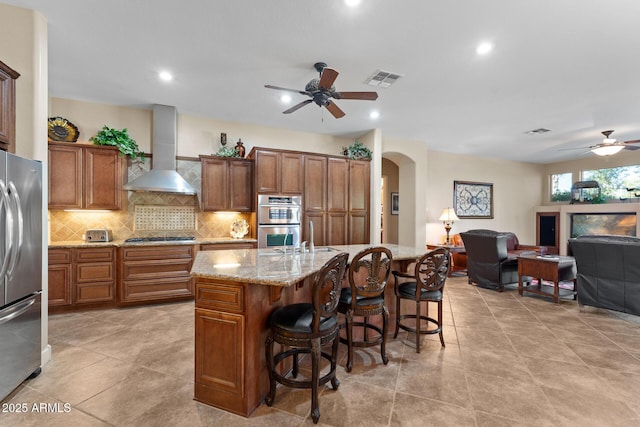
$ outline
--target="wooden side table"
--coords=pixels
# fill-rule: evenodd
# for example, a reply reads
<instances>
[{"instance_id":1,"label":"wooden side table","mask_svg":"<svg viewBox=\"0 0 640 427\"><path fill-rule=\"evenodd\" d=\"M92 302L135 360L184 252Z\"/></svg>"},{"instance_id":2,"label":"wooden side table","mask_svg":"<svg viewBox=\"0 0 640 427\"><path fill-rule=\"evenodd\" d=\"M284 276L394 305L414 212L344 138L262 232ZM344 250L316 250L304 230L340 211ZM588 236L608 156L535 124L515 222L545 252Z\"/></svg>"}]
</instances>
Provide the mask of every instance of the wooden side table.
<instances>
[{"instance_id":1,"label":"wooden side table","mask_svg":"<svg viewBox=\"0 0 640 427\"><path fill-rule=\"evenodd\" d=\"M434 244L427 244L427 250L432 250L437 248L442 247L446 248L449 252L449 264L448 277L452 277L453 272L458 272L466 276L466 271L467 271L465 266L456 266L453 262L453 257L450 255L454 253L466 254L465 246L459 246L442 244L438 245Z\"/></svg>"},{"instance_id":2,"label":"wooden side table","mask_svg":"<svg viewBox=\"0 0 640 427\"><path fill-rule=\"evenodd\" d=\"M559 303L559 281L573 281L573 297L576 298L576 268L575 259L569 256L549 255L543 256L532 254L530 255L523 255L518 257L518 273L519 277L518 292L522 296L524 291L546 296L552 296L555 303ZM543 279L553 282L553 294L544 290L542 283ZM524 285L523 280L523 276L530 276L538 279L538 283L534 284Z\"/></svg>"}]
</instances>

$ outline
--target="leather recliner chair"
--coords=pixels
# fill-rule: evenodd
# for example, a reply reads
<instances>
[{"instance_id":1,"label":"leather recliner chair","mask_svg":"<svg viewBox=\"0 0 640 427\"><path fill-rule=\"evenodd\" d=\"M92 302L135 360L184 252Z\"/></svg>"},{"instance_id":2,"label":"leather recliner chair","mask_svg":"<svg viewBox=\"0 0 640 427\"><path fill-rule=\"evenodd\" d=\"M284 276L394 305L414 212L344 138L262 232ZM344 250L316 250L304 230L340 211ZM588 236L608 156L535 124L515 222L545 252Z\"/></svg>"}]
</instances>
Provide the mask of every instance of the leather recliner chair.
<instances>
[{"instance_id":1,"label":"leather recliner chair","mask_svg":"<svg viewBox=\"0 0 640 427\"><path fill-rule=\"evenodd\" d=\"M514 233L478 229L460 233L465 247L467 258L467 268L468 280L470 284L475 283L483 287L497 288L502 293L504 285L518 282L518 256L529 253L537 253L542 254L546 253L546 248L541 246L520 245Z\"/></svg>"}]
</instances>

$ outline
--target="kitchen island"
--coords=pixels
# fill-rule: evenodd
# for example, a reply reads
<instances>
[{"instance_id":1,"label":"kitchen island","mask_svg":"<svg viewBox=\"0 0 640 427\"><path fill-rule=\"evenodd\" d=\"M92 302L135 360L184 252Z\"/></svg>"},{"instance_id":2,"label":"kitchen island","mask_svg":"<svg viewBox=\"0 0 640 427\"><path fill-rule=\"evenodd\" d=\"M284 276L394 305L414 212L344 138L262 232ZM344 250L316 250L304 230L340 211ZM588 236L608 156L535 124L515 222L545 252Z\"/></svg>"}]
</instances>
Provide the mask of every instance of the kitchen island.
<instances>
[{"instance_id":1,"label":"kitchen island","mask_svg":"<svg viewBox=\"0 0 640 427\"><path fill-rule=\"evenodd\" d=\"M328 248L316 248L315 253L284 253L280 248L227 250L198 253L192 267L191 274L195 282L195 400L247 417L253 412L266 396L269 386L264 346L268 330L268 316L279 306L310 300L311 282L315 273L331 258L341 252L349 252L350 258L370 245L345 245ZM425 249L385 244L393 253L393 269L402 269L425 253ZM390 313L390 325L395 321L393 286L390 282L385 297Z\"/></svg>"}]
</instances>

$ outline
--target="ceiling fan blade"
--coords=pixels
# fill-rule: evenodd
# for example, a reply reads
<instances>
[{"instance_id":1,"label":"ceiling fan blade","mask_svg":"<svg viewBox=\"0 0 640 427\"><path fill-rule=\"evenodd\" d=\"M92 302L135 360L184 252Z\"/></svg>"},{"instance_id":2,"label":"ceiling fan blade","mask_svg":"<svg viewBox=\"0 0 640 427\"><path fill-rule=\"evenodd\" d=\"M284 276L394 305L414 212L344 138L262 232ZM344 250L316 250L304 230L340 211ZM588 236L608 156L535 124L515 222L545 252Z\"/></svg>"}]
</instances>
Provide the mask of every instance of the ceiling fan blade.
<instances>
[{"instance_id":1,"label":"ceiling fan blade","mask_svg":"<svg viewBox=\"0 0 640 427\"><path fill-rule=\"evenodd\" d=\"M325 106L328 111L336 118L340 118L344 116L346 114L333 102L331 102L326 105Z\"/></svg>"},{"instance_id":2,"label":"ceiling fan blade","mask_svg":"<svg viewBox=\"0 0 640 427\"><path fill-rule=\"evenodd\" d=\"M309 99L299 103L284 111L283 110L283 114L289 114L296 111L297 110L310 103L314 100L311 99Z\"/></svg>"},{"instance_id":3,"label":"ceiling fan blade","mask_svg":"<svg viewBox=\"0 0 640 427\"><path fill-rule=\"evenodd\" d=\"M630 145L626 145L625 144L624 149L629 150L640 150L640 146Z\"/></svg>"},{"instance_id":4,"label":"ceiling fan blade","mask_svg":"<svg viewBox=\"0 0 640 427\"><path fill-rule=\"evenodd\" d=\"M325 89L330 89L337 77L339 73L334 69L327 67L323 69L319 83L319 87Z\"/></svg>"},{"instance_id":5,"label":"ceiling fan blade","mask_svg":"<svg viewBox=\"0 0 640 427\"><path fill-rule=\"evenodd\" d=\"M278 90L287 91L301 94L303 95L312 96L310 92L293 89L279 87L271 85L265 85L266 88Z\"/></svg>"},{"instance_id":6,"label":"ceiling fan blade","mask_svg":"<svg viewBox=\"0 0 640 427\"><path fill-rule=\"evenodd\" d=\"M640 140L631 140L627 141L622 142L625 144L640 144Z\"/></svg>"},{"instance_id":7,"label":"ceiling fan blade","mask_svg":"<svg viewBox=\"0 0 640 427\"><path fill-rule=\"evenodd\" d=\"M336 92L334 95L335 98L340 99L369 100L375 100L378 98L378 94L375 92Z\"/></svg>"}]
</instances>

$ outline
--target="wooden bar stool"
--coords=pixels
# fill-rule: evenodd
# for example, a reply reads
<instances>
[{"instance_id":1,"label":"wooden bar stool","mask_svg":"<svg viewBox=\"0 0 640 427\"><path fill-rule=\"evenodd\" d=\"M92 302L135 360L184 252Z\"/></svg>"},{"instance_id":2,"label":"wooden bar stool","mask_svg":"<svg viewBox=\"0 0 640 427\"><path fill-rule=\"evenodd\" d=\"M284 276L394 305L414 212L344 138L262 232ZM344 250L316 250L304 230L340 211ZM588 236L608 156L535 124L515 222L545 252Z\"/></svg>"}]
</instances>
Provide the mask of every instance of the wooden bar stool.
<instances>
[{"instance_id":1,"label":"wooden bar stool","mask_svg":"<svg viewBox=\"0 0 640 427\"><path fill-rule=\"evenodd\" d=\"M347 339L341 338L340 341L348 345L348 356L346 371L351 372L353 365L353 347L368 347L380 344L381 348L381 356L384 364L389 363L385 348L387 336L389 313L384 301L384 293L391 271L392 254L389 249L382 247L371 247L360 252L353 258L350 264L348 274L350 287L342 290L338 307L338 312L343 313L346 319L345 324ZM364 337L362 341L353 340L353 326L363 328ZM382 328L369 322L369 317L374 315L382 315L383 324ZM363 322L353 322L353 316L365 317ZM377 332L376 336L370 339L369 334L370 329Z\"/></svg>"},{"instance_id":2,"label":"wooden bar stool","mask_svg":"<svg viewBox=\"0 0 640 427\"><path fill-rule=\"evenodd\" d=\"M330 380L334 391L339 387L339 380L335 377L339 330L337 316L337 307L348 258L348 253L340 253L329 260L315 276L312 291L312 302L287 305L276 309L270 316L269 323L271 328L266 340L265 347L270 384L270 389L265 401L269 407L274 403L277 382L295 388L312 388L311 412L313 422L317 423L320 416L318 401L318 388ZM311 354L312 368L312 380L295 380L298 374L298 354ZM277 370L278 365L289 357L293 358L292 379L281 375ZM330 361L330 372L320 378L320 356ZM289 349L273 355L273 342L277 342ZM321 346L328 343L333 343L331 355L322 351Z\"/></svg>"},{"instance_id":3,"label":"wooden bar stool","mask_svg":"<svg viewBox=\"0 0 640 427\"><path fill-rule=\"evenodd\" d=\"M447 276L449 265L449 254L447 249L441 247L427 253L417 260L413 274L393 271L394 279L394 290L396 297L396 321L394 338L396 338L400 329L415 333L416 352L420 354L420 338L422 334L439 334L441 345L445 346L442 330L443 323L442 306L443 290ZM401 299L415 301L416 314L401 314ZM437 320L429 316L429 302L437 302L438 316ZM405 319L415 319L415 327L400 323ZM425 316L421 314L421 302L426 302L426 309ZM436 329L428 329L429 323L434 324ZM421 326L422 321L427 323Z\"/></svg>"}]
</instances>

